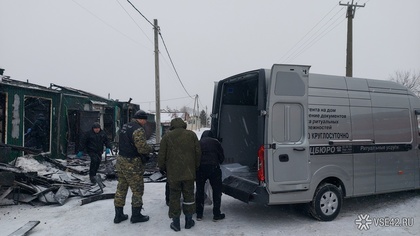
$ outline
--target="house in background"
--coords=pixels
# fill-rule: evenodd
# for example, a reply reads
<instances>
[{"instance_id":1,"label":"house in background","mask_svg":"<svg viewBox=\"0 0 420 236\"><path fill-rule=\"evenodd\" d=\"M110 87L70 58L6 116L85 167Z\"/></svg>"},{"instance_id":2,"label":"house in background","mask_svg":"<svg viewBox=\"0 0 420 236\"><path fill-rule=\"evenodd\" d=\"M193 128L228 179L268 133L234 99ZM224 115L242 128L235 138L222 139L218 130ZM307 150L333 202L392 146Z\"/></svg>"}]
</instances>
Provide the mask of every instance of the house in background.
<instances>
[{"instance_id":1,"label":"house in background","mask_svg":"<svg viewBox=\"0 0 420 236\"><path fill-rule=\"evenodd\" d=\"M52 84L48 87L21 81L13 80L8 76L0 75L0 143L24 147L40 149L44 152L49 152L52 158L64 159L69 155L75 154L78 150L79 139L83 132L89 130L94 122L99 122L108 136L114 143L118 143L118 132L124 123L128 122L140 106L129 101L123 102L102 97L83 91L72 88ZM0 162L8 162L24 153L3 145L0 149ZM41 122L44 138L33 139L31 132L38 127ZM151 116L147 132L150 137L154 131L153 124L155 116Z\"/></svg>"}]
</instances>

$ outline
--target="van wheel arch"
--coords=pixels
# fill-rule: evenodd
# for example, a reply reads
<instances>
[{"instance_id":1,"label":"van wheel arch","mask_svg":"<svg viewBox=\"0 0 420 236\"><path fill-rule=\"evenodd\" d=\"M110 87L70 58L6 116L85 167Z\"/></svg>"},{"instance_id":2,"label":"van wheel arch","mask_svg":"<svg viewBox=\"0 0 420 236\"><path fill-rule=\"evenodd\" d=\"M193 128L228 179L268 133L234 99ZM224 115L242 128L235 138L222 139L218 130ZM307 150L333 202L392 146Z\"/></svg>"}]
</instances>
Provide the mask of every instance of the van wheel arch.
<instances>
[{"instance_id":1,"label":"van wheel arch","mask_svg":"<svg viewBox=\"0 0 420 236\"><path fill-rule=\"evenodd\" d=\"M316 219L322 221L331 221L335 219L338 215L341 209L343 202L344 190L338 180L333 182L324 182L319 185L315 191L312 201L308 205L310 215Z\"/></svg>"}]
</instances>

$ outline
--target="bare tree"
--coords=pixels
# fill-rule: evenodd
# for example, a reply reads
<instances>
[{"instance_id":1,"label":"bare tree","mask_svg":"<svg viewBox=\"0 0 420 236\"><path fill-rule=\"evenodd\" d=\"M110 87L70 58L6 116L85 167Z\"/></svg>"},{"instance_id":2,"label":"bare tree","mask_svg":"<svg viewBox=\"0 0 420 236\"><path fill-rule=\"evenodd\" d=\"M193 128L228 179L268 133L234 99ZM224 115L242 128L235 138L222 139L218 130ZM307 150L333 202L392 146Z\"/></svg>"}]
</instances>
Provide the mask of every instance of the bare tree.
<instances>
[{"instance_id":1,"label":"bare tree","mask_svg":"<svg viewBox=\"0 0 420 236\"><path fill-rule=\"evenodd\" d=\"M388 78L391 80L403 85L411 90L416 96L420 97L420 71L413 71L409 70L411 71L397 71L392 75Z\"/></svg>"}]
</instances>

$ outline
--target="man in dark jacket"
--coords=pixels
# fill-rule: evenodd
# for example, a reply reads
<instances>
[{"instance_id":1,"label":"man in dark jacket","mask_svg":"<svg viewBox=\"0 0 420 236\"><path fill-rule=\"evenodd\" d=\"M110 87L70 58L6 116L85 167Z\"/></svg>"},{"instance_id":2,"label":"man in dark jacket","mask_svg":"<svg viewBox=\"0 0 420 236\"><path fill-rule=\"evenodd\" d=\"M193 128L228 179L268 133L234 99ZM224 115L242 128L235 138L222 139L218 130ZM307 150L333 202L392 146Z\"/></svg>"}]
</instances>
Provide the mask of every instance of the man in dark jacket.
<instances>
[{"instance_id":1,"label":"man in dark jacket","mask_svg":"<svg viewBox=\"0 0 420 236\"><path fill-rule=\"evenodd\" d=\"M117 157L116 168L118 179L118 184L114 199L115 213L114 223L120 223L120 222L128 219L127 215L123 213L123 208L125 204L126 196L129 188L131 189L132 195L131 205L132 207L132 215L130 219L131 223L144 222L149 221L149 216L141 214L143 203L142 199L144 192L144 181L143 176L145 169L146 156L152 152L152 147L147 144L146 139L146 134L144 127L147 122L147 112L140 110L135 113L131 122L124 124L120 132L119 139L119 153Z\"/></svg>"},{"instance_id":2,"label":"man in dark jacket","mask_svg":"<svg viewBox=\"0 0 420 236\"><path fill-rule=\"evenodd\" d=\"M90 181L95 184L95 177L100 165L102 157L102 153L104 152L104 145L106 148L106 153L109 154L111 146L106 134L101 128L99 123L95 122L92 126L91 130L87 131L82 137L80 143L80 150L76 157L81 157L84 152L88 154L91 160L90 165L89 173Z\"/></svg>"},{"instance_id":3,"label":"man in dark jacket","mask_svg":"<svg viewBox=\"0 0 420 236\"><path fill-rule=\"evenodd\" d=\"M222 185L222 173L220 168L220 164L222 164L225 158L223 149L220 143L217 139L213 138L213 133L209 130L205 130L200 139L201 153L202 151L201 159L201 163L199 168L197 172L196 183L196 207L197 219L198 221L202 220L203 215L204 203L205 198L204 195L204 189L206 181L209 180L211 186L213 190L213 221L221 220L225 218L225 214L221 213L220 209L221 205Z\"/></svg>"},{"instance_id":4,"label":"man in dark jacket","mask_svg":"<svg viewBox=\"0 0 420 236\"><path fill-rule=\"evenodd\" d=\"M166 171L167 175L167 181L169 185L170 191L169 211L168 214L173 221L169 227L175 231L181 231L180 222L181 208L180 203L181 193L183 197L183 212L185 216L185 228L189 229L195 225L192 215L195 213L194 182L196 175L196 171L200 163L201 150L197 136L194 132L186 129L186 123L180 118L176 118L171 121L171 132L164 135L161 141L158 157L158 165L161 171Z\"/></svg>"}]
</instances>

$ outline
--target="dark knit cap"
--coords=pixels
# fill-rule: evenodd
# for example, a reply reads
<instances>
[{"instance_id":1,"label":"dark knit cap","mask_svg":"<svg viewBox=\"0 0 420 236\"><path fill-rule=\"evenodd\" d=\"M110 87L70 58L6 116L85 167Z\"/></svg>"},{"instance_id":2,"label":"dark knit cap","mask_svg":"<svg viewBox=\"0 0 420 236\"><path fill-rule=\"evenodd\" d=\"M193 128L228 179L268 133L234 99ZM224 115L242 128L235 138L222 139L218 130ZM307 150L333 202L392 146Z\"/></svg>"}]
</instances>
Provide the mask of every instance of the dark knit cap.
<instances>
[{"instance_id":1,"label":"dark knit cap","mask_svg":"<svg viewBox=\"0 0 420 236\"><path fill-rule=\"evenodd\" d=\"M139 110L134 114L133 118L136 119L146 119L146 121L148 117L146 116L148 115L145 111L141 110Z\"/></svg>"}]
</instances>

